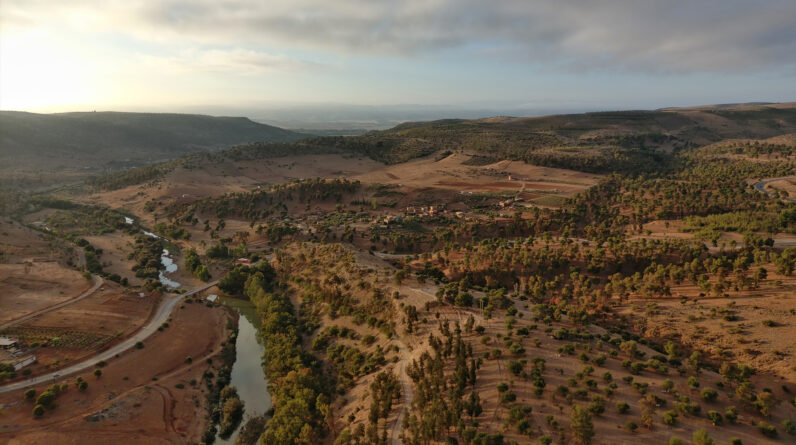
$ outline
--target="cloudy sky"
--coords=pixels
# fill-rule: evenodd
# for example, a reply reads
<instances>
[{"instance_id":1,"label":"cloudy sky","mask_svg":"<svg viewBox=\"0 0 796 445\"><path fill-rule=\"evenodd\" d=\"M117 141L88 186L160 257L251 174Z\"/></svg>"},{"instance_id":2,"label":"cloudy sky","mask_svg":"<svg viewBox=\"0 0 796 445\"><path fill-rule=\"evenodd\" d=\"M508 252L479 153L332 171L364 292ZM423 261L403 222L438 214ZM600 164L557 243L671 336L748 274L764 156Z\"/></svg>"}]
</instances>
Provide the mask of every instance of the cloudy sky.
<instances>
[{"instance_id":1,"label":"cloudy sky","mask_svg":"<svg viewBox=\"0 0 796 445\"><path fill-rule=\"evenodd\" d=\"M91 109L133 109L174 110L290 103L488 105L493 104L592 109L642 108L750 101L796 101L796 0L581 0L361 0L96 0L1 0L0 5L0 108L36 111L61 111Z\"/></svg>"}]
</instances>

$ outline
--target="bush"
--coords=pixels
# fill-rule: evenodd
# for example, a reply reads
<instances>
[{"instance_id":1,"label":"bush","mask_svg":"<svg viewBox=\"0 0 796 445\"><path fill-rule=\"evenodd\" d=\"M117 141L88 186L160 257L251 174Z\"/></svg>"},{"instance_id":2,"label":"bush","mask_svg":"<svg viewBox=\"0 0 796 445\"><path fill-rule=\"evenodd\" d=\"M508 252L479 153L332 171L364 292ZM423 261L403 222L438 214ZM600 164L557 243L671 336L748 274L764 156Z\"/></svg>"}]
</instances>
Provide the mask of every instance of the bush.
<instances>
[{"instance_id":1,"label":"bush","mask_svg":"<svg viewBox=\"0 0 796 445\"><path fill-rule=\"evenodd\" d=\"M503 403L510 403L516 401L516 395L513 391L509 391L502 394L501 394L500 398L500 402Z\"/></svg>"},{"instance_id":2,"label":"bush","mask_svg":"<svg viewBox=\"0 0 796 445\"><path fill-rule=\"evenodd\" d=\"M712 410L707 412L707 417L715 427L721 424L723 420L722 416L716 411Z\"/></svg>"},{"instance_id":3,"label":"bush","mask_svg":"<svg viewBox=\"0 0 796 445\"><path fill-rule=\"evenodd\" d=\"M737 411L735 407L734 406L730 406L725 410L725 414L724 416L726 420L732 424L734 424L737 418Z\"/></svg>"},{"instance_id":4,"label":"bush","mask_svg":"<svg viewBox=\"0 0 796 445\"><path fill-rule=\"evenodd\" d=\"M681 438L673 437L669 439L668 445L683 445L684 443Z\"/></svg>"},{"instance_id":5,"label":"bush","mask_svg":"<svg viewBox=\"0 0 796 445\"><path fill-rule=\"evenodd\" d=\"M701 393L701 398L706 402L713 402L717 399L718 395L717 391L711 388L704 388Z\"/></svg>"},{"instance_id":6,"label":"bush","mask_svg":"<svg viewBox=\"0 0 796 445\"><path fill-rule=\"evenodd\" d=\"M55 393L50 391L51 390L46 390L40 394L36 402L36 405L40 405L46 407L50 407L53 403L55 401L56 395Z\"/></svg>"},{"instance_id":7,"label":"bush","mask_svg":"<svg viewBox=\"0 0 796 445\"><path fill-rule=\"evenodd\" d=\"M672 410L668 411L663 414L663 423L669 426L673 426L676 425L678 415L676 411Z\"/></svg>"},{"instance_id":8,"label":"bush","mask_svg":"<svg viewBox=\"0 0 796 445\"><path fill-rule=\"evenodd\" d=\"M783 430L787 433L791 435L796 435L796 423L789 419L785 419L782 423Z\"/></svg>"},{"instance_id":9,"label":"bush","mask_svg":"<svg viewBox=\"0 0 796 445\"><path fill-rule=\"evenodd\" d=\"M25 393L25 398L28 400L32 400L34 399L36 395L36 391L33 389L28 389Z\"/></svg>"},{"instance_id":10,"label":"bush","mask_svg":"<svg viewBox=\"0 0 796 445\"><path fill-rule=\"evenodd\" d=\"M140 341L139 341L135 343L135 348L139 349L143 349L144 347L144 343Z\"/></svg>"},{"instance_id":11,"label":"bush","mask_svg":"<svg viewBox=\"0 0 796 445\"><path fill-rule=\"evenodd\" d=\"M743 443L741 439L733 437L733 438L730 439L730 445L743 445Z\"/></svg>"},{"instance_id":12,"label":"bush","mask_svg":"<svg viewBox=\"0 0 796 445\"><path fill-rule=\"evenodd\" d=\"M768 437L772 438L776 438L778 435L777 429L772 425L769 424L764 421L758 422L758 427L762 434Z\"/></svg>"},{"instance_id":13,"label":"bush","mask_svg":"<svg viewBox=\"0 0 796 445\"><path fill-rule=\"evenodd\" d=\"M692 437L693 441L695 445L713 445L713 440L705 429L700 429L695 431Z\"/></svg>"},{"instance_id":14,"label":"bush","mask_svg":"<svg viewBox=\"0 0 796 445\"><path fill-rule=\"evenodd\" d=\"M632 432L634 432L638 427L638 425L634 422L630 421L625 424L625 428Z\"/></svg>"},{"instance_id":15,"label":"bush","mask_svg":"<svg viewBox=\"0 0 796 445\"><path fill-rule=\"evenodd\" d=\"M617 412L621 414L625 414L629 412L630 408L630 406L625 402L617 402L616 406Z\"/></svg>"},{"instance_id":16,"label":"bush","mask_svg":"<svg viewBox=\"0 0 796 445\"><path fill-rule=\"evenodd\" d=\"M33 415L36 417L40 417L44 415L45 409L43 405L37 404L33 409Z\"/></svg>"}]
</instances>

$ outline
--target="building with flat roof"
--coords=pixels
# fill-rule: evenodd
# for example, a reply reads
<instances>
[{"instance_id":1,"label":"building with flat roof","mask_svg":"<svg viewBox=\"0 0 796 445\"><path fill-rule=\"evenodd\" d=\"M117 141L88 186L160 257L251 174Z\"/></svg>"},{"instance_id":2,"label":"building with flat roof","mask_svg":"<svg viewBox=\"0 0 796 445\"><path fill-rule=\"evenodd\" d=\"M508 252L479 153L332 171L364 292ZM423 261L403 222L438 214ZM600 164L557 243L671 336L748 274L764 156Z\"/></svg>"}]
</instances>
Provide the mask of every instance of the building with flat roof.
<instances>
[{"instance_id":1,"label":"building with flat roof","mask_svg":"<svg viewBox=\"0 0 796 445\"><path fill-rule=\"evenodd\" d=\"M0 337L0 348L7 349L9 349L17 346L18 340L19 339L9 337L1 336Z\"/></svg>"}]
</instances>

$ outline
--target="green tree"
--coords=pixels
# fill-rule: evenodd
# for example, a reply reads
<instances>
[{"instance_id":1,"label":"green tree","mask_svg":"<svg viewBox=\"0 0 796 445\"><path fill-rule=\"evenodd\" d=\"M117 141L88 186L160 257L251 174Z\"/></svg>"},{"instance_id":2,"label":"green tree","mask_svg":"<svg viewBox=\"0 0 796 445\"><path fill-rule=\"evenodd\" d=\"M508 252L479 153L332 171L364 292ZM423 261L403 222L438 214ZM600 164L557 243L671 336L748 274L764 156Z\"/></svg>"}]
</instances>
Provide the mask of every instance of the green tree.
<instances>
[{"instance_id":1,"label":"green tree","mask_svg":"<svg viewBox=\"0 0 796 445\"><path fill-rule=\"evenodd\" d=\"M582 445L586 445L590 444L592 439L595 435L594 427L591 414L588 409L579 405L573 407L571 418L571 430L577 442Z\"/></svg>"}]
</instances>

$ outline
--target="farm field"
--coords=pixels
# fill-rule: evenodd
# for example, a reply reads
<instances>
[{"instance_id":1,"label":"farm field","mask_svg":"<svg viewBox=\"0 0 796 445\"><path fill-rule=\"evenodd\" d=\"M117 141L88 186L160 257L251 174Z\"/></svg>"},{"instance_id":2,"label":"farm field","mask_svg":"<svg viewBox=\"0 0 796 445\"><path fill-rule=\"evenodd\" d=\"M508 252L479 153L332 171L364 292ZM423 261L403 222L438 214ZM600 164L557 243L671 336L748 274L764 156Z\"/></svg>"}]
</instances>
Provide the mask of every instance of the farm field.
<instances>
[{"instance_id":1,"label":"farm field","mask_svg":"<svg viewBox=\"0 0 796 445\"><path fill-rule=\"evenodd\" d=\"M80 392L73 384L77 376L69 376L62 379L72 387L58 397L58 406L39 420L30 415L32 405L24 399L22 392L0 394L0 441L11 444L39 443L53 441L64 444L109 443L176 443L195 442L199 440L198 431L202 430L205 388L203 384L190 385L191 380L202 383L203 372L219 364L217 356L230 315L227 311L198 304L185 304L183 308L176 310L169 327L150 338L143 349L130 351L108 362L102 369L102 376L97 378L87 371L82 377L88 382L88 389ZM185 357L196 357L192 363L186 363ZM205 333L202 338L195 337L198 330ZM213 359L216 365L208 364L206 359ZM35 387L38 393L45 388Z\"/></svg>"}]
</instances>

